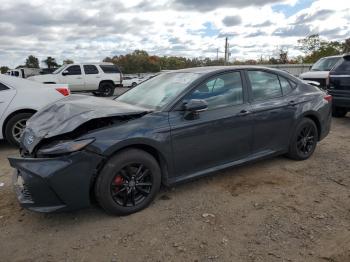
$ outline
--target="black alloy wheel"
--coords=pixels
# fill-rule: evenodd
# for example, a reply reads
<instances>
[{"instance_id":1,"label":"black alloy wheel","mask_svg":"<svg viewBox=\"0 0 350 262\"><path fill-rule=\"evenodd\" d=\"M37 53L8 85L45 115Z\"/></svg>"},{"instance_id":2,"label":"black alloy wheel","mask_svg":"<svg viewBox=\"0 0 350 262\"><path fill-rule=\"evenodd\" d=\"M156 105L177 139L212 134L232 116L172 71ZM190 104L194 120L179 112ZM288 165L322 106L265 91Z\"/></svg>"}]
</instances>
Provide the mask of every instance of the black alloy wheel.
<instances>
[{"instance_id":1,"label":"black alloy wheel","mask_svg":"<svg viewBox=\"0 0 350 262\"><path fill-rule=\"evenodd\" d=\"M114 178L111 183L111 193L112 197L117 204L124 207L129 206L134 206L138 205L148 197L151 191L153 184L151 172L149 169L142 164L138 163L129 164L121 169L119 171Z\"/></svg>"},{"instance_id":2,"label":"black alloy wheel","mask_svg":"<svg viewBox=\"0 0 350 262\"><path fill-rule=\"evenodd\" d=\"M308 118L303 118L298 125L292 138L291 141L288 154L289 157L296 160L304 160L309 158L313 153L316 148L318 140L318 130L316 125L314 121Z\"/></svg>"},{"instance_id":3,"label":"black alloy wheel","mask_svg":"<svg viewBox=\"0 0 350 262\"><path fill-rule=\"evenodd\" d=\"M148 153L142 150L131 148L122 151L111 157L99 174L96 180L95 187L95 194L97 201L104 210L113 215L127 215L141 210L148 206L153 200L160 189L161 181L161 171L158 163L154 157Z\"/></svg>"}]
</instances>

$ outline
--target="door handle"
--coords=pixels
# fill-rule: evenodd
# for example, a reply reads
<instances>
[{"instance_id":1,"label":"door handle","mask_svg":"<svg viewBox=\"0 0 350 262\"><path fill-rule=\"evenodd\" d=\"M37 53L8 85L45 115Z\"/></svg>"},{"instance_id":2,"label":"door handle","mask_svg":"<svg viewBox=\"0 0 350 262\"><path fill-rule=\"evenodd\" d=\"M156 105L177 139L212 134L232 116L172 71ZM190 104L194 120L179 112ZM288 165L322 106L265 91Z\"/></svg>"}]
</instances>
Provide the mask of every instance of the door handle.
<instances>
[{"instance_id":1,"label":"door handle","mask_svg":"<svg viewBox=\"0 0 350 262\"><path fill-rule=\"evenodd\" d=\"M96 76L96 78L102 78L100 76Z\"/></svg>"},{"instance_id":2,"label":"door handle","mask_svg":"<svg viewBox=\"0 0 350 262\"><path fill-rule=\"evenodd\" d=\"M244 110L242 110L236 115L241 116L246 116L250 114L251 112L248 110L242 109Z\"/></svg>"},{"instance_id":3,"label":"door handle","mask_svg":"<svg viewBox=\"0 0 350 262\"><path fill-rule=\"evenodd\" d=\"M78 77L75 79L82 79L82 77Z\"/></svg>"}]
</instances>

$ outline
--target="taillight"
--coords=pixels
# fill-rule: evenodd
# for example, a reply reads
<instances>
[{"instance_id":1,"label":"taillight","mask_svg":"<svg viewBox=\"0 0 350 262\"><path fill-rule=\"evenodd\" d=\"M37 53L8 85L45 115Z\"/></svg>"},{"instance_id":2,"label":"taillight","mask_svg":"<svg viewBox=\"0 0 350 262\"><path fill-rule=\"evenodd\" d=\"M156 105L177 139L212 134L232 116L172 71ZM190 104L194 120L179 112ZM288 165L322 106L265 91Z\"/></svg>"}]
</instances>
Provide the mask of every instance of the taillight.
<instances>
[{"instance_id":1,"label":"taillight","mask_svg":"<svg viewBox=\"0 0 350 262\"><path fill-rule=\"evenodd\" d=\"M327 102L331 102L332 100L332 96L330 95L325 95L324 98Z\"/></svg>"},{"instance_id":2,"label":"taillight","mask_svg":"<svg viewBox=\"0 0 350 262\"><path fill-rule=\"evenodd\" d=\"M55 89L64 96L66 96L70 95L70 91L69 88L65 87L60 87Z\"/></svg>"}]
</instances>

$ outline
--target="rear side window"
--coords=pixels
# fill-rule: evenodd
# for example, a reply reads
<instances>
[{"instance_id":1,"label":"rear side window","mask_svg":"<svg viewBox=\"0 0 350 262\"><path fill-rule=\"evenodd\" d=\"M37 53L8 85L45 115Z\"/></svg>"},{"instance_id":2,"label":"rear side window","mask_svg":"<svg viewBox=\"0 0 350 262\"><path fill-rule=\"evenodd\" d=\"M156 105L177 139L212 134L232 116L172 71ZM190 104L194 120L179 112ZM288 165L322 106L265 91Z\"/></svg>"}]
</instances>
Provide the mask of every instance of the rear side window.
<instances>
[{"instance_id":1,"label":"rear side window","mask_svg":"<svg viewBox=\"0 0 350 262\"><path fill-rule=\"evenodd\" d=\"M239 72L230 72L211 78L202 84L197 87L190 95L186 97L186 100L195 99L200 99L205 100L208 104L208 108L209 110L218 108L223 107L236 105L243 104L243 89L242 84L241 77Z\"/></svg>"},{"instance_id":2,"label":"rear side window","mask_svg":"<svg viewBox=\"0 0 350 262\"><path fill-rule=\"evenodd\" d=\"M345 59L344 57L342 63L338 66L336 67L335 71L337 74L341 74L350 75L350 57L346 57Z\"/></svg>"},{"instance_id":3,"label":"rear side window","mask_svg":"<svg viewBox=\"0 0 350 262\"><path fill-rule=\"evenodd\" d=\"M120 71L118 67L114 65L100 65L100 67L104 73L120 73Z\"/></svg>"},{"instance_id":4,"label":"rear side window","mask_svg":"<svg viewBox=\"0 0 350 262\"><path fill-rule=\"evenodd\" d=\"M99 73L97 67L94 65L84 65L83 68L84 66L84 70L85 74L97 74Z\"/></svg>"},{"instance_id":5,"label":"rear side window","mask_svg":"<svg viewBox=\"0 0 350 262\"><path fill-rule=\"evenodd\" d=\"M248 77L251 84L253 99L256 100L264 100L278 97L282 96L282 92L279 80L277 75L270 73L262 71L247 71Z\"/></svg>"},{"instance_id":6,"label":"rear side window","mask_svg":"<svg viewBox=\"0 0 350 262\"><path fill-rule=\"evenodd\" d=\"M81 75L81 69L79 65L76 65L68 67L65 71L68 71L68 74L71 75Z\"/></svg>"},{"instance_id":7,"label":"rear side window","mask_svg":"<svg viewBox=\"0 0 350 262\"><path fill-rule=\"evenodd\" d=\"M9 88L5 85L1 83L0 84L0 91L8 90Z\"/></svg>"},{"instance_id":8,"label":"rear side window","mask_svg":"<svg viewBox=\"0 0 350 262\"><path fill-rule=\"evenodd\" d=\"M289 81L285 78L281 76L278 76L280 81L281 86L283 95L285 95L291 92L292 91L292 87Z\"/></svg>"}]
</instances>

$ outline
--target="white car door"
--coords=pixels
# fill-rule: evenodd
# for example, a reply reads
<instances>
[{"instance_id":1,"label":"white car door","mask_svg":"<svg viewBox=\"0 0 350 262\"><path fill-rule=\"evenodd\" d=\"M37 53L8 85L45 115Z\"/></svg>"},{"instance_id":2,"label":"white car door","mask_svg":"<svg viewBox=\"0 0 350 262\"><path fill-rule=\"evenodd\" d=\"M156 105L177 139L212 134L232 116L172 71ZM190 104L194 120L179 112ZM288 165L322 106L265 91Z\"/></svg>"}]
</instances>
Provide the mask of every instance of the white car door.
<instances>
[{"instance_id":1,"label":"white car door","mask_svg":"<svg viewBox=\"0 0 350 262\"><path fill-rule=\"evenodd\" d=\"M12 100L14 97L16 93L16 90L11 88L10 88L4 84L3 85L0 81L0 119L2 118L4 113Z\"/></svg>"},{"instance_id":2,"label":"white car door","mask_svg":"<svg viewBox=\"0 0 350 262\"><path fill-rule=\"evenodd\" d=\"M82 66L85 74L85 86L86 90L98 90L99 84L101 80L101 73L96 65L88 64Z\"/></svg>"},{"instance_id":3,"label":"white car door","mask_svg":"<svg viewBox=\"0 0 350 262\"><path fill-rule=\"evenodd\" d=\"M79 65L72 65L67 67L64 71L60 73L60 83L64 84L68 84L71 91L82 91L86 90L85 87L85 83L84 76L82 73L81 66Z\"/></svg>"}]
</instances>

